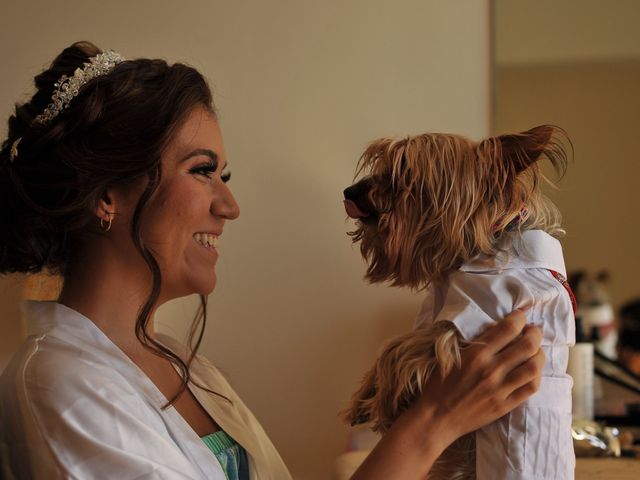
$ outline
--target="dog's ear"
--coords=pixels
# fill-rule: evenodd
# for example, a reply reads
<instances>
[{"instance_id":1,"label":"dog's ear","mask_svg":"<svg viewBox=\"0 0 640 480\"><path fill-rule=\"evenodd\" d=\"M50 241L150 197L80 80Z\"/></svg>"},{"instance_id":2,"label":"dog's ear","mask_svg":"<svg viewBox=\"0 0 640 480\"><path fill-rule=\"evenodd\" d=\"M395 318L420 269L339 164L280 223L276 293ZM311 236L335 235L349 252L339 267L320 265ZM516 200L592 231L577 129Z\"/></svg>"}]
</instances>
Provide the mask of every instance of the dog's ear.
<instances>
[{"instance_id":1,"label":"dog's ear","mask_svg":"<svg viewBox=\"0 0 640 480\"><path fill-rule=\"evenodd\" d=\"M523 171L539 159L545 151L551 140L554 131L553 127L545 126L539 126L522 133L502 135L498 137L502 151L503 159L509 161L515 167L517 174Z\"/></svg>"},{"instance_id":2,"label":"dog's ear","mask_svg":"<svg viewBox=\"0 0 640 480\"><path fill-rule=\"evenodd\" d=\"M502 135L483 141L480 146L491 149L492 156L497 157L496 161L505 162L512 168L516 175L522 172L531 166L543 156L549 159L553 166L560 174L564 171L566 164L566 155L561 144L556 138L561 137L567 138L565 132L558 127L547 125L542 125L520 133Z\"/></svg>"}]
</instances>

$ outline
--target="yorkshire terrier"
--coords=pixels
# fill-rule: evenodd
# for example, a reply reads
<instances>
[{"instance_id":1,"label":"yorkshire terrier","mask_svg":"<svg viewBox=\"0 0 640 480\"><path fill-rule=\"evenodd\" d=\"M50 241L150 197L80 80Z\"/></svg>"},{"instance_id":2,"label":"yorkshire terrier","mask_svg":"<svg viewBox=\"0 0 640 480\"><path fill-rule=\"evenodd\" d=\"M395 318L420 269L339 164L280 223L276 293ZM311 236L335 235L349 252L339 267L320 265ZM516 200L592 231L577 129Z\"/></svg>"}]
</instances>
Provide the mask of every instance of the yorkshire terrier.
<instances>
[{"instance_id":1,"label":"yorkshire terrier","mask_svg":"<svg viewBox=\"0 0 640 480\"><path fill-rule=\"evenodd\" d=\"M427 291L427 298L418 317L416 329L395 339L386 346L353 397L344 417L352 424L370 423L374 431L384 433L398 416L413 403L436 368L443 377L460 365L460 352L489 325L518 307L527 309L528 321L541 327L546 358L540 390L524 404L495 423L459 439L442 454L428 476L434 479L486 479L573 478L574 458L571 436L571 379L565 374L569 346L574 343L574 309L558 238L563 235L558 209L540 192L540 160L546 158L561 177L566 168L568 138L561 128L543 125L521 133L497 136L477 142L454 134L426 134L397 139L383 138L370 144L361 157L355 177L361 179L344 191L346 213L356 220L356 230L350 233L367 263L366 280Z\"/></svg>"}]
</instances>

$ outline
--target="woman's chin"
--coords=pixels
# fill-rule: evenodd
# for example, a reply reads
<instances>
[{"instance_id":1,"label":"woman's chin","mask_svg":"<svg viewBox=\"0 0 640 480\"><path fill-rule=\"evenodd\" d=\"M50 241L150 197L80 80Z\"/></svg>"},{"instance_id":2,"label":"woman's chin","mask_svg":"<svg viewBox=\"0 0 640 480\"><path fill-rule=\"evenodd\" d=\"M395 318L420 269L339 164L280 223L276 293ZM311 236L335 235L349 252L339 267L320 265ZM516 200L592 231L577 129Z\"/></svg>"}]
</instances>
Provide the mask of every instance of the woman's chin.
<instances>
[{"instance_id":1,"label":"woman's chin","mask_svg":"<svg viewBox=\"0 0 640 480\"><path fill-rule=\"evenodd\" d=\"M184 297L192 295L201 295L206 297L212 293L216 285L216 276L209 273L208 277L204 278L191 278L189 282L184 282L179 285L175 289L171 289L172 295L168 295L167 300Z\"/></svg>"},{"instance_id":2,"label":"woman's chin","mask_svg":"<svg viewBox=\"0 0 640 480\"><path fill-rule=\"evenodd\" d=\"M199 295L207 296L213 292L215 288L217 281L215 274L209 278L198 283L195 289L195 293Z\"/></svg>"}]
</instances>

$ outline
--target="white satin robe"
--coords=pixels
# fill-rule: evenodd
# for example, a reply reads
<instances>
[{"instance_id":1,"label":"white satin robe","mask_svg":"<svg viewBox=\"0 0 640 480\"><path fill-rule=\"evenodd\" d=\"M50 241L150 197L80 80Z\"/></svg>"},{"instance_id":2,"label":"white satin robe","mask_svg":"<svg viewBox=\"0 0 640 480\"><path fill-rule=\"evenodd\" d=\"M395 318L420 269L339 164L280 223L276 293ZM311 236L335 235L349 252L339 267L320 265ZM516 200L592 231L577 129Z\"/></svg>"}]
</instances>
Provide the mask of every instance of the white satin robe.
<instances>
[{"instance_id":1,"label":"white satin robe","mask_svg":"<svg viewBox=\"0 0 640 480\"><path fill-rule=\"evenodd\" d=\"M167 400L145 374L87 318L75 311L58 303L29 301L22 304L28 321L28 338L3 373L0 382L0 477L10 479L134 479L225 480L225 474L214 455L174 408L161 409ZM231 399L232 404L191 384L190 389L203 407L224 430L246 449L249 457L251 480L290 480L291 476L275 448L258 422L216 368L203 357L196 357L191 370L194 383L203 385ZM185 348L169 337L158 337L161 342L179 355Z\"/></svg>"}]
</instances>

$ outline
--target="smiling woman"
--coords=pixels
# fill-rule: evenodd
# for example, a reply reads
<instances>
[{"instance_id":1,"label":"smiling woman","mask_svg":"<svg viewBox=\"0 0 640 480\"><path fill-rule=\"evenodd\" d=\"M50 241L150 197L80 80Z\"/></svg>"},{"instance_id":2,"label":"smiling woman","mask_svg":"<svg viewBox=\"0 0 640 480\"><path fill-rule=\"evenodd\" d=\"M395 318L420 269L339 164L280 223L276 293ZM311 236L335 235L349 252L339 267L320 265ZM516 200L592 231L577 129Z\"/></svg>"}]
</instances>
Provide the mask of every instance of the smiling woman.
<instances>
[{"instance_id":1,"label":"smiling woman","mask_svg":"<svg viewBox=\"0 0 640 480\"><path fill-rule=\"evenodd\" d=\"M2 147L0 273L52 271L65 278L58 302L27 302L24 307L29 323L29 337L2 376L2 451L10 453L10 459L3 458L3 472L21 478L113 477L128 478L152 474L165 478L224 478L223 468L236 468L240 478L249 478L249 464L265 478L289 478L286 467L256 421L214 367L196 356L206 318L206 297L216 285L217 242L226 221L238 217L239 208L227 186L226 155L208 84L197 71L184 65L146 59L126 60L115 52L104 52L84 41L66 48L35 81L37 91L29 102L18 106L9 121L9 136ZM186 349L154 332L152 317L157 307L169 299L198 293L203 301L198 320L192 324L191 344ZM211 456L211 446L226 445ZM220 420L212 411L225 412Z\"/></svg>"},{"instance_id":2,"label":"smiling woman","mask_svg":"<svg viewBox=\"0 0 640 480\"><path fill-rule=\"evenodd\" d=\"M217 369L197 353L206 320L206 296L215 288L218 242L227 221L237 218L240 210L226 183L230 178L222 135L207 83L197 71L184 65L146 59L126 60L114 52L104 52L84 41L67 47L36 80L36 92L30 101L18 106L9 120L9 136L0 149L0 274L54 271L64 279L60 297L54 302L27 302L22 306L28 319L28 337L2 375L0 383L0 469L2 478L136 478L246 480L288 480L292 476L261 426ZM461 360L466 367L431 386L432 397L419 399L397 421L354 478L423 478L438 454L456 438L503 415L534 392L541 373L540 333L525 327L521 312L488 331L485 343L468 349ZM187 347L154 331L153 317L158 307L170 299L198 293L202 302Z\"/></svg>"}]
</instances>

